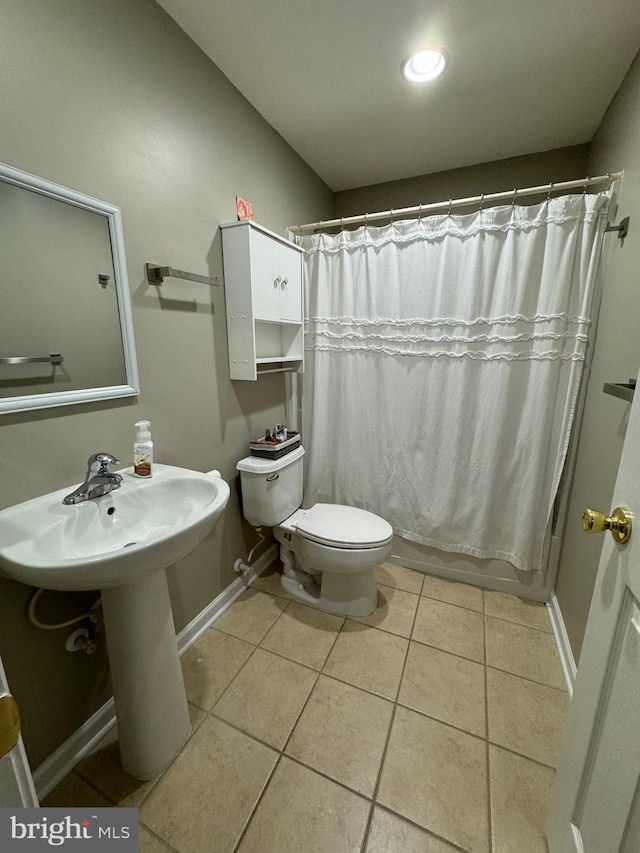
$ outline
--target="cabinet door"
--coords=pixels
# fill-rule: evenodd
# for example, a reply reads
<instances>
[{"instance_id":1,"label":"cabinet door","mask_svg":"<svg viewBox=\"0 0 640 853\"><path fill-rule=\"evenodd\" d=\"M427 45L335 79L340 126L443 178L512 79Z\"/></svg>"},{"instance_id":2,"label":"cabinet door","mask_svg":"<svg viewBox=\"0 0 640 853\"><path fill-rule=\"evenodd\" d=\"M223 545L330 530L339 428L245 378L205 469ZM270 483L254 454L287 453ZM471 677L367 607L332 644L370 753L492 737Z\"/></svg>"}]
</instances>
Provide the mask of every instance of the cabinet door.
<instances>
[{"instance_id":1,"label":"cabinet door","mask_svg":"<svg viewBox=\"0 0 640 853\"><path fill-rule=\"evenodd\" d=\"M282 276L279 272L279 262L278 243L266 235L252 229L250 238L251 266L251 282L253 302L253 312L255 318L278 320L280 316L280 288Z\"/></svg>"},{"instance_id":2,"label":"cabinet door","mask_svg":"<svg viewBox=\"0 0 640 853\"><path fill-rule=\"evenodd\" d=\"M298 322L302 322L302 256L299 251L280 244L279 249L279 273L281 277L280 288L280 319Z\"/></svg>"}]
</instances>

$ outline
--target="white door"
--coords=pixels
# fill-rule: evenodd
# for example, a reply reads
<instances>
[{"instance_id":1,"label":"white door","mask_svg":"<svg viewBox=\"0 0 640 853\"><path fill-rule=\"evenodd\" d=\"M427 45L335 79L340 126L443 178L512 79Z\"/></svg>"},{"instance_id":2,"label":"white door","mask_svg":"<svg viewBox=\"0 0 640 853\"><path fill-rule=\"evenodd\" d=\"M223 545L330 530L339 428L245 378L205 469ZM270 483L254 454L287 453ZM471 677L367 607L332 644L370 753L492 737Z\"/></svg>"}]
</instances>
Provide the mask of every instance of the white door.
<instances>
[{"instance_id":1,"label":"white door","mask_svg":"<svg viewBox=\"0 0 640 853\"><path fill-rule=\"evenodd\" d=\"M599 534L605 537L572 701L568 733L558 770L550 811L548 833L550 853L639 853L640 849L640 410L639 391L633 404L611 507L595 507L608 513L614 507L624 507L632 513L631 539L625 545L615 542L609 532Z\"/></svg>"},{"instance_id":2,"label":"white door","mask_svg":"<svg viewBox=\"0 0 640 853\"><path fill-rule=\"evenodd\" d=\"M2 754L0 761L0 807L38 807L38 801L18 724L16 732L15 715L15 704L10 694L3 666L0 659L0 750Z\"/></svg>"}]
</instances>

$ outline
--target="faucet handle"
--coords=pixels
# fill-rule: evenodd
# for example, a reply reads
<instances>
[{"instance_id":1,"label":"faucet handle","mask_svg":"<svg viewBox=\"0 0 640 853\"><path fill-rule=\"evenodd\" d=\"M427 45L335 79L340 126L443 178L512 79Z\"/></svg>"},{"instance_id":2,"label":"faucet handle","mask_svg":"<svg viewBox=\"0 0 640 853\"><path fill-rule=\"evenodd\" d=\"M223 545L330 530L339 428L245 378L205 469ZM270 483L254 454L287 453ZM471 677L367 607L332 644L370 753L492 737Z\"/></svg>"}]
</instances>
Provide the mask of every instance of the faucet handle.
<instances>
[{"instance_id":1,"label":"faucet handle","mask_svg":"<svg viewBox=\"0 0 640 853\"><path fill-rule=\"evenodd\" d=\"M94 474L101 475L107 474L109 471L109 466L112 465L119 464L119 460L111 454L106 452L98 452L90 456L87 463L88 471Z\"/></svg>"}]
</instances>

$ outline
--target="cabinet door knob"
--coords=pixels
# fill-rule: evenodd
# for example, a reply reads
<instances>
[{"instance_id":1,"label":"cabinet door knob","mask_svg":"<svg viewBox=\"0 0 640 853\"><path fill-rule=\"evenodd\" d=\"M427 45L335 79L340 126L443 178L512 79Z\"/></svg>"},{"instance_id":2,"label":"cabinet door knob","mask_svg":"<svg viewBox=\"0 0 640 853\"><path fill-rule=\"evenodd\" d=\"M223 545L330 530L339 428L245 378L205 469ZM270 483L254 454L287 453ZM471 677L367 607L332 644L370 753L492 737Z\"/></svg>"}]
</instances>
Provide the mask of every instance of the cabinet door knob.
<instances>
[{"instance_id":1,"label":"cabinet door knob","mask_svg":"<svg viewBox=\"0 0 640 853\"><path fill-rule=\"evenodd\" d=\"M630 512L621 506L613 510L611 517L589 508L584 511L582 518L582 522L583 530L588 533L601 532L609 530L616 541L620 543L626 543L630 537L632 526L632 521Z\"/></svg>"},{"instance_id":2,"label":"cabinet door knob","mask_svg":"<svg viewBox=\"0 0 640 853\"><path fill-rule=\"evenodd\" d=\"M283 278L281 282L281 289L283 290L287 287L288 283L288 279L287 278Z\"/></svg>"},{"instance_id":3,"label":"cabinet door knob","mask_svg":"<svg viewBox=\"0 0 640 853\"><path fill-rule=\"evenodd\" d=\"M274 288L277 289L280 284L281 280L280 276L277 276L274 280Z\"/></svg>"}]
</instances>

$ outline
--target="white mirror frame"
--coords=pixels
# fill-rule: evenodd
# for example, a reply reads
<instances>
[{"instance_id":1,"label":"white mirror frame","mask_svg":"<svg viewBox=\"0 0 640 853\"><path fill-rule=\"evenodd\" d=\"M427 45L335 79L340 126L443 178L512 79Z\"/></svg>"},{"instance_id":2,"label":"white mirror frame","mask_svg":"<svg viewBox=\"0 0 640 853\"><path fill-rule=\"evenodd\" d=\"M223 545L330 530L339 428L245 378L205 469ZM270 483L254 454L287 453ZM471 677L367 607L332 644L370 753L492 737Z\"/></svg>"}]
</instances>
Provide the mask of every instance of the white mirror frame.
<instances>
[{"instance_id":1,"label":"white mirror frame","mask_svg":"<svg viewBox=\"0 0 640 853\"><path fill-rule=\"evenodd\" d=\"M108 221L112 252L116 292L125 365L126 384L41 394L34 394L0 399L0 414L10 413L139 395L139 383L123 232L120 208L105 202L7 165L0 163L0 180L79 207L106 217Z\"/></svg>"}]
</instances>

